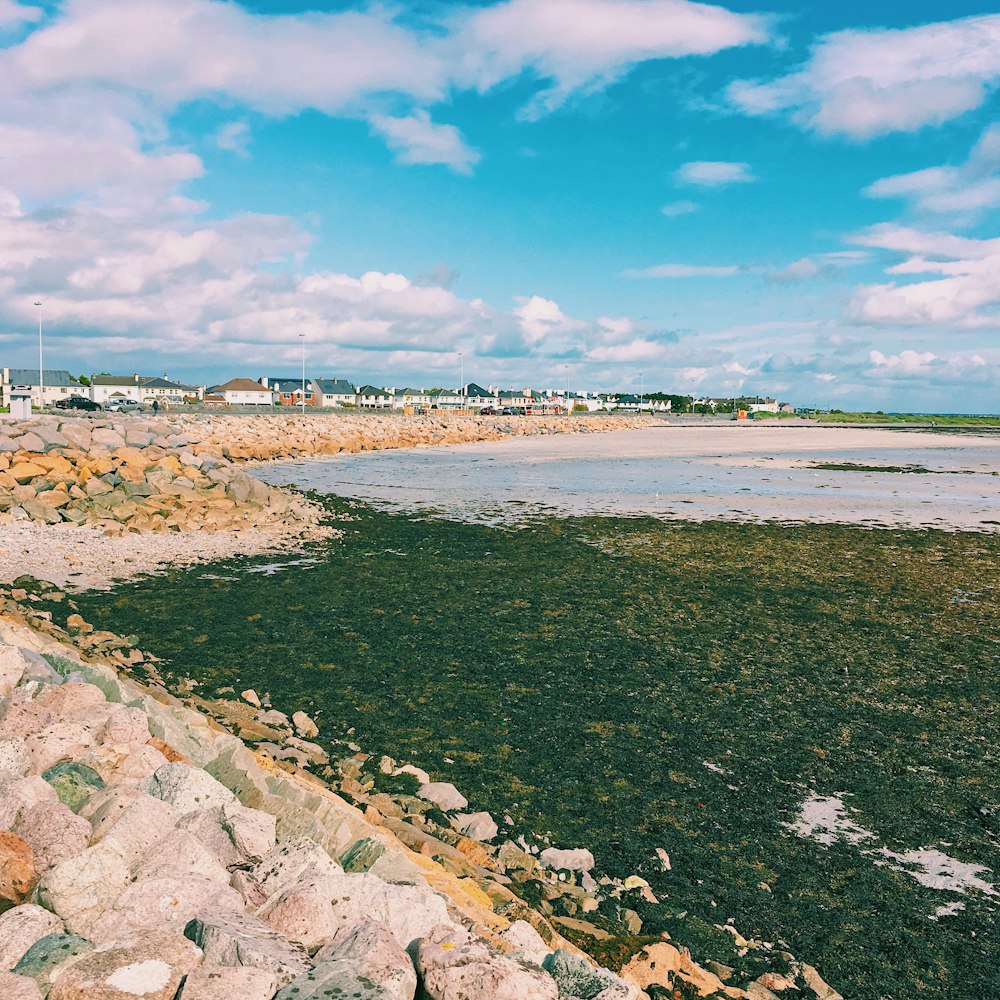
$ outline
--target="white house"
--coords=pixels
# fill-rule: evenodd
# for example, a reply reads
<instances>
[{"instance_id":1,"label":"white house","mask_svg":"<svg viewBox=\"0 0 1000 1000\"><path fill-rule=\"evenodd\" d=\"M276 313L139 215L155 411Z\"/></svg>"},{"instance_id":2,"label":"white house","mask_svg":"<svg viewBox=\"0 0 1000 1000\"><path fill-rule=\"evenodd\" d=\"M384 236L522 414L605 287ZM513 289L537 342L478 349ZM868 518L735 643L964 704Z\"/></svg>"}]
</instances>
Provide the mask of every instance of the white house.
<instances>
[{"instance_id":1,"label":"white house","mask_svg":"<svg viewBox=\"0 0 1000 1000\"><path fill-rule=\"evenodd\" d=\"M75 380L67 370L42 370L43 379L39 379L39 369L25 369L3 368L0 372L0 405L10 407L10 389L16 386L28 388L31 392L32 406L37 408L42 394L42 384L44 380L44 406L50 406L56 401L71 395L88 396L88 388Z\"/></svg>"},{"instance_id":2,"label":"white house","mask_svg":"<svg viewBox=\"0 0 1000 1000\"><path fill-rule=\"evenodd\" d=\"M222 396L226 403L230 405L255 405L272 406L272 390L248 378L235 378L222 385L213 388L213 394Z\"/></svg>"},{"instance_id":3,"label":"white house","mask_svg":"<svg viewBox=\"0 0 1000 1000\"><path fill-rule=\"evenodd\" d=\"M464 395L466 404L469 408L476 409L486 407L499 407L499 394L489 389L481 386L475 383L468 383L465 387Z\"/></svg>"},{"instance_id":4,"label":"white house","mask_svg":"<svg viewBox=\"0 0 1000 1000\"><path fill-rule=\"evenodd\" d=\"M316 379L313 384L318 392L319 399L318 405L325 407L332 407L353 406L357 405L357 391L351 383L343 379Z\"/></svg>"},{"instance_id":5,"label":"white house","mask_svg":"<svg viewBox=\"0 0 1000 1000\"><path fill-rule=\"evenodd\" d=\"M396 391L392 398L391 406L395 409L402 409L407 406L422 407L430 407L433 400L431 394L422 389L406 388Z\"/></svg>"},{"instance_id":6,"label":"white house","mask_svg":"<svg viewBox=\"0 0 1000 1000\"><path fill-rule=\"evenodd\" d=\"M386 408L392 405L395 390L376 387L371 385L366 385L357 389L356 402L359 408Z\"/></svg>"}]
</instances>

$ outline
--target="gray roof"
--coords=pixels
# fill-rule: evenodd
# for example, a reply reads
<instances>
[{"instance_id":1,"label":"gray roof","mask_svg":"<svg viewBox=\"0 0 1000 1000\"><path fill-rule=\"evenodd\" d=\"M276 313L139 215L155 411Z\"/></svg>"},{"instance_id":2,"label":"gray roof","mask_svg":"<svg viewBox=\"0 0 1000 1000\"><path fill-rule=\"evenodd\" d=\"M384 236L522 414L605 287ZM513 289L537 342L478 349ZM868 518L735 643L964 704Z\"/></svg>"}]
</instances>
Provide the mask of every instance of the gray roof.
<instances>
[{"instance_id":1,"label":"gray roof","mask_svg":"<svg viewBox=\"0 0 1000 1000\"><path fill-rule=\"evenodd\" d=\"M468 397L493 398L497 395L475 383L467 383L465 394Z\"/></svg>"},{"instance_id":2,"label":"gray roof","mask_svg":"<svg viewBox=\"0 0 1000 1000\"><path fill-rule=\"evenodd\" d=\"M361 386L357 391L357 395L374 396L388 396L389 394L386 389L370 385Z\"/></svg>"},{"instance_id":3,"label":"gray roof","mask_svg":"<svg viewBox=\"0 0 1000 1000\"><path fill-rule=\"evenodd\" d=\"M96 386L107 385L120 385L125 384L138 385L142 378L135 374L115 376L117 375L95 375L91 376L91 383Z\"/></svg>"},{"instance_id":4,"label":"gray roof","mask_svg":"<svg viewBox=\"0 0 1000 1000\"><path fill-rule=\"evenodd\" d=\"M194 391L195 387L186 385L172 381L163 377L144 377L140 376L140 383L141 387L152 388L165 388L189 391Z\"/></svg>"},{"instance_id":5,"label":"gray roof","mask_svg":"<svg viewBox=\"0 0 1000 1000\"><path fill-rule=\"evenodd\" d=\"M32 386L39 385L39 369L18 369L10 368L10 385L28 385ZM76 384L76 380L67 370L43 370L45 385Z\"/></svg>"},{"instance_id":6,"label":"gray roof","mask_svg":"<svg viewBox=\"0 0 1000 1000\"><path fill-rule=\"evenodd\" d=\"M328 395L355 395L355 389L351 383L343 379L316 379L315 383L321 393Z\"/></svg>"}]
</instances>

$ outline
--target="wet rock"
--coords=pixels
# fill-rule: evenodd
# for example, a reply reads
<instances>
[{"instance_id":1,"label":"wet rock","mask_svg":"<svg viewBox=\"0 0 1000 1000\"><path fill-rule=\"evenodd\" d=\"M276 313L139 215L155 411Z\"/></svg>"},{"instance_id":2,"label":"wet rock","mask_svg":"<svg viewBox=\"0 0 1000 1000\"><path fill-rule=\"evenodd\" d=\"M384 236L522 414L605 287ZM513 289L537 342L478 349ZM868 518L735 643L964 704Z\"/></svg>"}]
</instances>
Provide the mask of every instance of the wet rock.
<instances>
[{"instance_id":1,"label":"wet rock","mask_svg":"<svg viewBox=\"0 0 1000 1000\"><path fill-rule=\"evenodd\" d=\"M87 848L91 835L91 826L87 820L75 814L60 801L40 803L21 813L15 826L15 832L29 843L35 856L35 866L40 875L49 868L77 855Z\"/></svg>"},{"instance_id":2,"label":"wet rock","mask_svg":"<svg viewBox=\"0 0 1000 1000\"><path fill-rule=\"evenodd\" d=\"M36 870L32 847L24 840L10 831L0 830L0 905L16 905L22 902L30 893L34 887Z\"/></svg>"},{"instance_id":3,"label":"wet rock","mask_svg":"<svg viewBox=\"0 0 1000 1000\"><path fill-rule=\"evenodd\" d=\"M555 981L544 972L492 952L484 942L474 939L461 928L440 926L416 944L416 965L425 991L431 1000L555 1000L560 994Z\"/></svg>"},{"instance_id":4,"label":"wet rock","mask_svg":"<svg viewBox=\"0 0 1000 1000\"><path fill-rule=\"evenodd\" d=\"M272 974L253 968L238 968L203 965L187 975L178 1000L271 1000L280 984Z\"/></svg>"},{"instance_id":5,"label":"wet rock","mask_svg":"<svg viewBox=\"0 0 1000 1000\"><path fill-rule=\"evenodd\" d=\"M25 903L0 914L0 970L11 970L35 942L48 935L63 931L63 923L56 915L36 904Z\"/></svg>"},{"instance_id":6,"label":"wet rock","mask_svg":"<svg viewBox=\"0 0 1000 1000\"><path fill-rule=\"evenodd\" d=\"M125 888L129 877L125 863L118 852L101 843L58 864L43 875L36 890L38 902L61 917L69 931L86 936L90 927L109 907Z\"/></svg>"},{"instance_id":7,"label":"wet rock","mask_svg":"<svg viewBox=\"0 0 1000 1000\"><path fill-rule=\"evenodd\" d=\"M55 790L60 801L74 813L78 813L85 803L95 792L103 789L106 785L98 773L92 768L74 761L70 761L55 765L44 772L42 776Z\"/></svg>"},{"instance_id":8,"label":"wet rock","mask_svg":"<svg viewBox=\"0 0 1000 1000\"><path fill-rule=\"evenodd\" d=\"M38 986L33 979L17 975L11 972L0 971L0 995L6 1000L42 1000L42 995Z\"/></svg>"},{"instance_id":9,"label":"wet rock","mask_svg":"<svg viewBox=\"0 0 1000 1000\"><path fill-rule=\"evenodd\" d=\"M453 784L445 782L431 782L421 786L417 793L419 797L434 804L444 811L463 809L468 806L468 801Z\"/></svg>"},{"instance_id":10,"label":"wet rock","mask_svg":"<svg viewBox=\"0 0 1000 1000\"><path fill-rule=\"evenodd\" d=\"M273 976L277 984L276 988L305 973L310 966L307 954L301 946L293 943L262 920L249 914L206 907L187 923L184 932L186 937L200 947L204 953L206 964L216 966L247 967L264 971Z\"/></svg>"},{"instance_id":11,"label":"wet rock","mask_svg":"<svg viewBox=\"0 0 1000 1000\"><path fill-rule=\"evenodd\" d=\"M148 794L171 804L182 815L190 811L237 803L235 795L205 771L177 762L162 765L150 778L140 783L140 788Z\"/></svg>"},{"instance_id":12,"label":"wet rock","mask_svg":"<svg viewBox=\"0 0 1000 1000\"><path fill-rule=\"evenodd\" d=\"M90 926L89 934L96 943L119 940L123 935L165 927L173 927L181 931L198 912L211 906L240 911L243 906L242 899L235 890L214 880L199 875L168 871L159 877L152 877L129 885Z\"/></svg>"},{"instance_id":13,"label":"wet rock","mask_svg":"<svg viewBox=\"0 0 1000 1000\"><path fill-rule=\"evenodd\" d=\"M134 1000L137 996L145 1000L173 1000L184 976L201 963L202 955L197 947L178 933L155 931L137 936L126 943L88 954L79 959L57 978L48 1000Z\"/></svg>"},{"instance_id":14,"label":"wet rock","mask_svg":"<svg viewBox=\"0 0 1000 1000\"><path fill-rule=\"evenodd\" d=\"M75 935L60 933L52 933L41 938L29 948L15 966L13 971L20 975L32 978L38 985L44 996L48 995L55 979L71 961L94 950L94 945L86 939Z\"/></svg>"},{"instance_id":15,"label":"wet rock","mask_svg":"<svg viewBox=\"0 0 1000 1000\"><path fill-rule=\"evenodd\" d=\"M573 849L563 850L555 848L547 848L540 853L539 859L544 866L558 870L562 869L580 872L590 872L595 866L595 860L592 853L586 849Z\"/></svg>"}]
</instances>

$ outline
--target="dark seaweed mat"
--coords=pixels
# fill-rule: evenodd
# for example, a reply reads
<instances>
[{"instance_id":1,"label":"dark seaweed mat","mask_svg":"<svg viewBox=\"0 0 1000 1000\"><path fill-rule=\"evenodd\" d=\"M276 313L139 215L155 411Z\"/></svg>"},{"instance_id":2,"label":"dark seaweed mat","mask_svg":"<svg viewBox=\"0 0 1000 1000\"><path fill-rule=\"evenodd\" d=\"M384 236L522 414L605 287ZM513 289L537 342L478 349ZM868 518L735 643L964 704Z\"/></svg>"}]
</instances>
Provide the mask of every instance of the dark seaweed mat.
<instances>
[{"instance_id":1,"label":"dark seaweed mat","mask_svg":"<svg viewBox=\"0 0 1000 1000\"><path fill-rule=\"evenodd\" d=\"M842 844L826 849L785 830L806 792L846 793L859 821L895 851L931 845L998 872L996 819L980 810L997 803L998 535L589 518L541 521L519 532L388 514L330 500L357 519L318 565L265 576L241 572L258 559L181 572L78 598L83 615L103 627L137 635L140 646L167 658L172 669L212 687L230 684L269 690L276 708L314 712L328 735L354 727L364 749L416 762L462 788L474 806L512 815L519 829L551 834L560 846L592 845L603 869L620 876L642 873L662 899L661 907L636 905L651 932L667 929L699 957L733 961L728 937L710 927L732 917L742 933L784 943L850 998L979 1000L996 992L1000 953L996 902L970 895L964 912L935 922L927 916L956 895L927 889ZM669 850L674 869L662 874L652 857L657 845Z\"/></svg>"}]
</instances>

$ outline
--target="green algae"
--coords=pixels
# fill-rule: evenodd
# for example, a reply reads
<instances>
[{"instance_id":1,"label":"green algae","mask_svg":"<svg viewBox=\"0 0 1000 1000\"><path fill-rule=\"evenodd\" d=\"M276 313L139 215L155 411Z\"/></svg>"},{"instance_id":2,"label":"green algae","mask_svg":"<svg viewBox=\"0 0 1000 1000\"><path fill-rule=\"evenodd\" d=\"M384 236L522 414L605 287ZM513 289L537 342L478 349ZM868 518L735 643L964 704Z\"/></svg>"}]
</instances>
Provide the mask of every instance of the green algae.
<instances>
[{"instance_id":1,"label":"green algae","mask_svg":"<svg viewBox=\"0 0 1000 1000\"><path fill-rule=\"evenodd\" d=\"M603 871L647 878L660 903L631 894L622 902L643 917L643 935L667 931L700 959L732 960L731 936L717 928L731 918L742 935L785 944L849 997L980 999L989 993L1000 957L996 899L929 889L842 840L825 847L788 829L807 794L842 795L856 820L894 851L935 845L963 861L996 868L996 836L987 819L997 800L997 687L1000 536L980 534L588 518L539 520L519 531L392 515L331 499L331 508L353 516L344 540L311 551L322 560L269 575L245 571L270 560L233 561L78 597L82 615L102 627L136 634L141 647L167 659L166 671L199 681L203 691L252 685L282 711L305 710L318 721L324 738L348 733L368 752L411 761L461 788L472 806L513 818L513 831L550 838L560 846L591 846ZM935 909L958 898L966 909L936 920ZM662 872L655 848L668 851L672 868Z\"/></svg>"}]
</instances>

